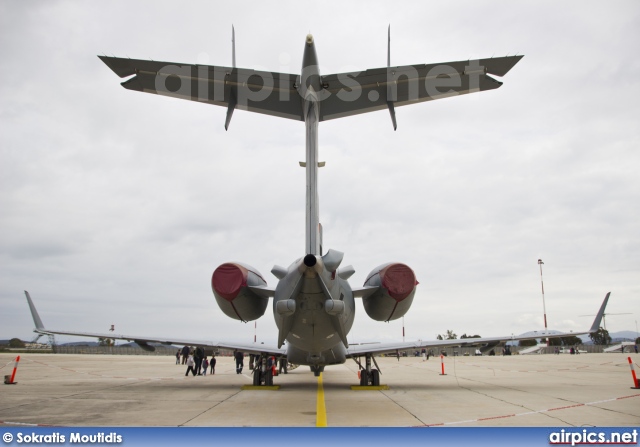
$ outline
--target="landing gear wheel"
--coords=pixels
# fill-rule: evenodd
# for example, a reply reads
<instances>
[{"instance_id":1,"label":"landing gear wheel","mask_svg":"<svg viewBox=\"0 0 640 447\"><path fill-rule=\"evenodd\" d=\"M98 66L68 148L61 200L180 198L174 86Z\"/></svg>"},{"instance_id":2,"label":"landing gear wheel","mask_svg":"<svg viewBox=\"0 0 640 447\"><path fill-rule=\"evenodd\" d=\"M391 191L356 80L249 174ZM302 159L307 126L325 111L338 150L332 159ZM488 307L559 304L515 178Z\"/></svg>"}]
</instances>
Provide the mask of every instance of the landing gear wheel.
<instances>
[{"instance_id":1,"label":"landing gear wheel","mask_svg":"<svg viewBox=\"0 0 640 447\"><path fill-rule=\"evenodd\" d=\"M273 386L273 374L271 369L269 369L266 371L265 380L265 386Z\"/></svg>"},{"instance_id":2,"label":"landing gear wheel","mask_svg":"<svg viewBox=\"0 0 640 447\"><path fill-rule=\"evenodd\" d=\"M371 382L372 386L379 386L380 384L380 377L379 370L375 369L372 369L371 372Z\"/></svg>"},{"instance_id":3,"label":"landing gear wheel","mask_svg":"<svg viewBox=\"0 0 640 447\"><path fill-rule=\"evenodd\" d=\"M256 368L256 369L253 370L253 385L256 386L260 386L261 382L261 376L260 378L261 372L260 370Z\"/></svg>"},{"instance_id":4,"label":"landing gear wheel","mask_svg":"<svg viewBox=\"0 0 640 447\"><path fill-rule=\"evenodd\" d=\"M369 384L369 375L367 371L365 370L361 370L360 373L360 385L363 386L368 386Z\"/></svg>"}]
</instances>

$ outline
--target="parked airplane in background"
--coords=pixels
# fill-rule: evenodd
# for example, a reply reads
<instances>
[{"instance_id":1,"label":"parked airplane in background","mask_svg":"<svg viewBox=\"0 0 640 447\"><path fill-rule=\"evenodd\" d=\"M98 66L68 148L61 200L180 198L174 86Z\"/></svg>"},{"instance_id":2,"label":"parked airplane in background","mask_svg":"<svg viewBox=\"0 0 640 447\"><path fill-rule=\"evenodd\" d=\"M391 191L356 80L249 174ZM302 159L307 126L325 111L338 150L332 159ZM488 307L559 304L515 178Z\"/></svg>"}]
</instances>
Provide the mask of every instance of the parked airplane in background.
<instances>
[{"instance_id":1,"label":"parked airplane in background","mask_svg":"<svg viewBox=\"0 0 640 447\"><path fill-rule=\"evenodd\" d=\"M233 67L193 65L100 56L101 60L120 77L131 77L121 84L127 89L197 101L227 107L225 130L229 125L235 108L306 122L306 160L302 164L306 169L306 225L304 254L287 268L275 265L271 271L278 280L276 287L270 287L256 268L240 263L224 263L213 271L211 283L216 302L228 317L247 322L263 316L271 298L278 335L277 344L273 346L158 338L126 335L87 333L45 329L28 293L26 294L38 334L60 334L132 340L145 349L154 349L147 343L184 344L233 349L261 355L262 364L254 370L253 385L272 385L271 369L266 368L267 355L284 356L292 363L309 366L316 376L328 365L343 363L351 357L360 365L360 385L380 385L379 369L373 367L375 353L395 353L407 349L490 344L501 341L576 335L597 331L609 296L605 298L591 328L585 332L549 334L541 331L535 336L510 336L461 340L442 340L349 346L348 335L354 320L356 298L361 298L366 312L373 320L388 321L400 318L410 309L418 283L414 271L405 264L393 262L376 267L368 275L363 287L352 289L347 280L356 272L352 266L341 267L343 253L331 249L324 252L318 200L318 122L384 109L389 110L394 130L398 127L394 107L498 88L503 84L488 75L504 76L523 56L515 56L454 62L390 67L390 42L386 67L351 73L321 75L313 36L309 34L305 40L301 75L235 68L235 42L232 36Z\"/></svg>"}]
</instances>

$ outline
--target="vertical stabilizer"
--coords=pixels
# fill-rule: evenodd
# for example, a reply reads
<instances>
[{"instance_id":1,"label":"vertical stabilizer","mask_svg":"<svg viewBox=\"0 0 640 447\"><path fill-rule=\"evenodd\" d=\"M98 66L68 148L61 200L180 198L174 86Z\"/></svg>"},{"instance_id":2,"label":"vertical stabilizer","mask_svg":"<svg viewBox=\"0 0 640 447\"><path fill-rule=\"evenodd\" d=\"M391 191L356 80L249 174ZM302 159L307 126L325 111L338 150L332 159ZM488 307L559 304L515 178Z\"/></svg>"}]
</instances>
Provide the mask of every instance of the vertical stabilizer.
<instances>
[{"instance_id":1,"label":"vertical stabilizer","mask_svg":"<svg viewBox=\"0 0 640 447\"><path fill-rule=\"evenodd\" d=\"M235 32L233 24L232 27L232 67L235 68L236 66L235 39Z\"/></svg>"},{"instance_id":2,"label":"vertical stabilizer","mask_svg":"<svg viewBox=\"0 0 640 447\"><path fill-rule=\"evenodd\" d=\"M387 67L390 67L390 25L389 23L388 30L388 48L387 63Z\"/></svg>"},{"instance_id":3,"label":"vertical stabilizer","mask_svg":"<svg viewBox=\"0 0 640 447\"><path fill-rule=\"evenodd\" d=\"M228 104L225 122L225 130L228 130L233 113L237 103L237 98L236 89L229 87L226 93L228 96ZM235 30L232 24L232 67L235 68L236 66L235 43Z\"/></svg>"},{"instance_id":4,"label":"vertical stabilizer","mask_svg":"<svg viewBox=\"0 0 640 447\"><path fill-rule=\"evenodd\" d=\"M305 254L310 255L319 255L321 252L318 187L318 126L320 114L320 102L317 94L322 90L320 73L313 36L309 34L306 38L303 60L301 78L305 80L304 85L298 88L303 96L303 108L306 131L306 142L305 146L306 156L305 162L306 174L306 207Z\"/></svg>"}]
</instances>

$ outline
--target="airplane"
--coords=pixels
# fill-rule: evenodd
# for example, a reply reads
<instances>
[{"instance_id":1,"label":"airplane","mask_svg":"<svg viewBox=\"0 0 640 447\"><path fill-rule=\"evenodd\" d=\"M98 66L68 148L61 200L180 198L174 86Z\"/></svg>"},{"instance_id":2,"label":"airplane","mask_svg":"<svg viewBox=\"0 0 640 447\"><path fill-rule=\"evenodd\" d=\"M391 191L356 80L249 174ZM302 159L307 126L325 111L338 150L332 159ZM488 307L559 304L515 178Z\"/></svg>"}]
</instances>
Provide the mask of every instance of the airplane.
<instances>
[{"instance_id":1,"label":"airplane","mask_svg":"<svg viewBox=\"0 0 640 447\"><path fill-rule=\"evenodd\" d=\"M347 280L356 272L352 266L341 266L344 254L334 249L324 251L322 227L319 220L318 168L324 165L318 159L318 126L320 122L385 109L389 111L393 127L397 130L396 107L498 88L503 84L489 75L503 77L524 56L512 56L432 64L421 64L392 67L390 61L390 27L388 33L387 67L356 72L322 75L319 70L314 37L310 34L305 37L301 74L276 73L237 68L235 61L235 32L232 26L232 67L183 64L102 56L98 57L121 78L128 78L120 85L129 90L151 93L226 107L225 130L228 130L234 110L238 109L301 121L306 125L306 160L300 163L306 170L306 194L305 243L303 255L286 268L276 265L270 272L279 280L272 288L257 269L241 262L227 262L216 268L211 279L213 295L222 312L231 318L245 322L256 320L264 315L270 299L278 332L275 346L116 334L83 333L45 328L28 293L25 293L38 335L73 335L134 341L144 349L154 350L149 343L178 344L230 349L258 355L261 360L253 372L253 386L273 386L273 373L267 366L267 356L285 357L289 363L309 366L315 376L320 376L326 366L345 363L347 359L355 360L359 368L360 386L380 386L380 371L374 356L409 349L491 345L501 341L579 335L597 331L609 298L607 294L591 327L584 332L556 333L539 332L535 335L354 345L349 344L348 335L354 321L356 299L361 299L367 316L377 321L387 322L403 317L411 306L418 283L414 270L402 263L390 262L376 267L367 276L363 286L352 288Z\"/></svg>"}]
</instances>

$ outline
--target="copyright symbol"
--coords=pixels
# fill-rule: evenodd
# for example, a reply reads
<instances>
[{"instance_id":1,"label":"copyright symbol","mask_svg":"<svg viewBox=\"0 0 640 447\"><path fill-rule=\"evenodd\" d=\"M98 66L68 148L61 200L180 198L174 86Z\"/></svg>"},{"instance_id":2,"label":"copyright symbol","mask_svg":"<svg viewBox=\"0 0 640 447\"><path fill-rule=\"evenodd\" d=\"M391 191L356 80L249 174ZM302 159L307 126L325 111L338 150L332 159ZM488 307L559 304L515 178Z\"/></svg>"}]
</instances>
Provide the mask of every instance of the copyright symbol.
<instances>
[{"instance_id":1,"label":"copyright symbol","mask_svg":"<svg viewBox=\"0 0 640 447\"><path fill-rule=\"evenodd\" d=\"M6 433L4 434L3 435L3 441L6 443L8 443L12 442L13 439L13 435L10 433Z\"/></svg>"}]
</instances>

